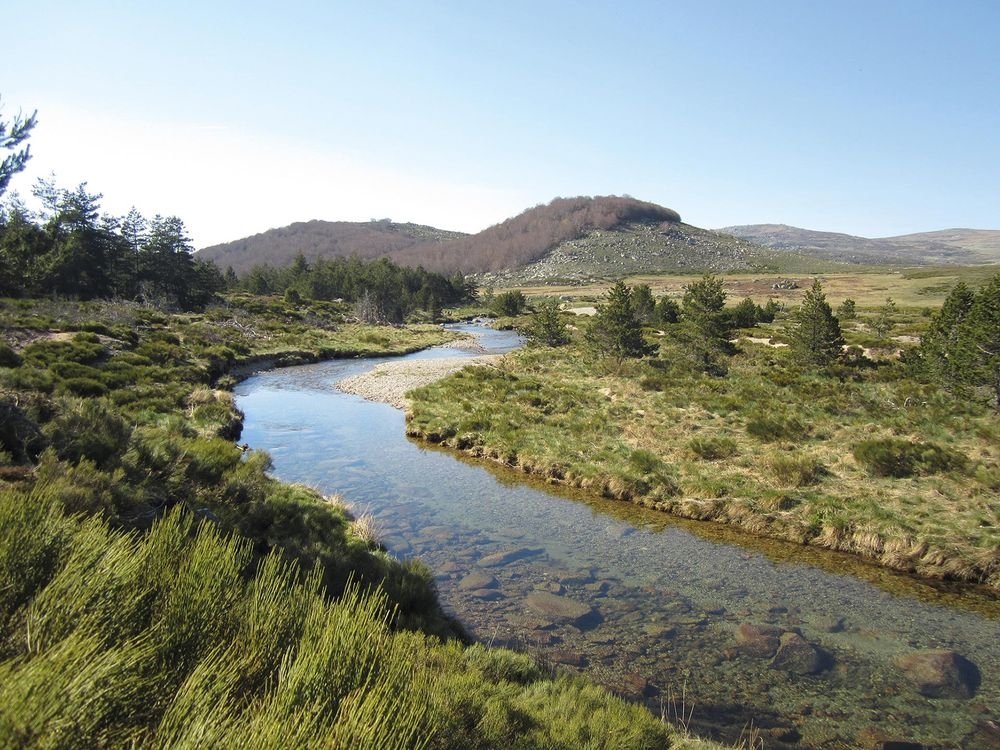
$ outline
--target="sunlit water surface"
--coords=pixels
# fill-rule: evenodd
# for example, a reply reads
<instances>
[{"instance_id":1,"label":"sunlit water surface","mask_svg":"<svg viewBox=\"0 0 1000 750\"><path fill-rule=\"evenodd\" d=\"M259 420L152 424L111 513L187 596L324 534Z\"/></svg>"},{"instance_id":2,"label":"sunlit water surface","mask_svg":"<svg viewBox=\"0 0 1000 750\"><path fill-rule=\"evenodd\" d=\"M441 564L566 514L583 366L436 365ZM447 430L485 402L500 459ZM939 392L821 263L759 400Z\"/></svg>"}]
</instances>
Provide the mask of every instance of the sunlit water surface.
<instances>
[{"instance_id":1,"label":"sunlit water surface","mask_svg":"<svg viewBox=\"0 0 1000 750\"><path fill-rule=\"evenodd\" d=\"M767 748L877 747L885 740L918 742L929 748L1000 748L1000 628L995 603L971 593L951 597L911 579L882 572L843 556L750 539L709 524L676 523L660 514L619 503L583 502L523 484L517 475L499 473L406 440L401 411L339 392L334 384L385 359L337 361L260 373L237 386L238 405L247 414L242 439L272 455L277 477L343 494L356 508L376 515L386 546L399 557L420 557L435 573L443 603L479 640L526 648L550 662L582 673L658 713L688 721L693 732L731 741L759 733ZM977 666L972 697L924 697L896 663L902 656L929 649L953 649ZM816 673L800 658L784 664L737 637L740 625L769 625L800 634L820 655ZM468 327L490 351L505 351L519 344L512 334ZM439 347L410 357L462 356L462 351Z\"/></svg>"}]
</instances>

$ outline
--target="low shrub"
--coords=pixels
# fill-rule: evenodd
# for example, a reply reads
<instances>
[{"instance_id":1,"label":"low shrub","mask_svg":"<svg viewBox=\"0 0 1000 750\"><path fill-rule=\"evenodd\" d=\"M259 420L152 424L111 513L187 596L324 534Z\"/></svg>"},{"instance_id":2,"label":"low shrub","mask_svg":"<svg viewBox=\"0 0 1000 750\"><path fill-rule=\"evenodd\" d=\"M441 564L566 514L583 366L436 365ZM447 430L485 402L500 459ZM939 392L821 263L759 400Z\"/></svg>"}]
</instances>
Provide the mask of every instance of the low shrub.
<instances>
[{"instance_id":1,"label":"low shrub","mask_svg":"<svg viewBox=\"0 0 1000 750\"><path fill-rule=\"evenodd\" d=\"M696 437L689 441L688 448L694 455L704 460L713 461L731 457L736 455L738 451L736 443L731 439L727 438L705 437L707 438Z\"/></svg>"},{"instance_id":2,"label":"low shrub","mask_svg":"<svg viewBox=\"0 0 1000 750\"><path fill-rule=\"evenodd\" d=\"M12 368L17 367L21 364L21 357L4 341L0 341L0 367Z\"/></svg>"},{"instance_id":3,"label":"low shrub","mask_svg":"<svg viewBox=\"0 0 1000 750\"><path fill-rule=\"evenodd\" d=\"M864 441L856 445L852 454L872 474L876 476L899 478L937 473L965 468L969 460L965 456L957 452L930 442L922 443L900 438L884 438Z\"/></svg>"},{"instance_id":4,"label":"low shrub","mask_svg":"<svg viewBox=\"0 0 1000 750\"><path fill-rule=\"evenodd\" d=\"M63 400L56 416L45 426L43 431L59 458L74 463L87 458L103 468L115 463L117 457L126 450L132 430L130 425L110 403L103 399L87 398L81 400L73 399Z\"/></svg>"},{"instance_id":5,"label":"low shrub","mask_svg":"<svg viewBox=\"0 0 1000 750\"><path fill-rule=\"evenodd\" d=\"M81 377L65 379L56 387L57 392L61 393L70 394L81 397L99 397L104 395L109 391L104 383L93 378Z\"/></svg>"},{"instance_id":6,"label":"low shrub","mask_svg":"<svg viewBox=\"0 0 1000 750\"><path fill-rule=\"evenodd\" d=\"M777 414L759 414L750 418L745 426L748 434L764 442L776 442L782 440L799 440L807 436L809 427L796 417Z\"/></svg>"}]
</instances>

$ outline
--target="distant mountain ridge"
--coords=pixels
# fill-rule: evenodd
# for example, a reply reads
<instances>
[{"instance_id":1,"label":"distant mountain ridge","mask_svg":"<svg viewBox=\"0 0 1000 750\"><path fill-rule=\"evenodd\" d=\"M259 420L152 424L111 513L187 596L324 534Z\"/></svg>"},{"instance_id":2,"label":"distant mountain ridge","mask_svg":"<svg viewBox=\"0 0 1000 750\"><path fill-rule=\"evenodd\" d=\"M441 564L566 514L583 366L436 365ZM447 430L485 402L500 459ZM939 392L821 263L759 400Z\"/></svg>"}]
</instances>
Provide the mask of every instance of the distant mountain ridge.
<instances>
[{"instance_id":1,"label":"distant mountain ridge","mask_svg":"<svg viewBox=\"0 0 1000 750\"><path fill-rule=\"evenodd\" d=\"M1000 230L952 229L882 238L866 238L840 233L809 230L782 224L757 224L726 227L716 230L779 250L796 252L833 261L856 264L919 266L961 264L969 265L1000 262Z\"/></svg>"},{"instance_id":2,"label":"distant mountain ridge","mask_svg":"<svg viewBox=\"0 0 1000 750\"><path fill-rule=\"evenodd\" d=\"M448 273L458 271L480 277L486 283L507 284L587 281L639 274L793 270L819 269L816 261L800 255L784 254L742 239L684 224L679 214L672 209L628 197L600 196L556 199L530 209L474 235L385 220L366 222L303 222L201 250L200 256L243 275L255 265L285 266L300 253L309 261L324 257L357 255L362 258L388 257L396 263Z\"/></svg>"}]
</instances>

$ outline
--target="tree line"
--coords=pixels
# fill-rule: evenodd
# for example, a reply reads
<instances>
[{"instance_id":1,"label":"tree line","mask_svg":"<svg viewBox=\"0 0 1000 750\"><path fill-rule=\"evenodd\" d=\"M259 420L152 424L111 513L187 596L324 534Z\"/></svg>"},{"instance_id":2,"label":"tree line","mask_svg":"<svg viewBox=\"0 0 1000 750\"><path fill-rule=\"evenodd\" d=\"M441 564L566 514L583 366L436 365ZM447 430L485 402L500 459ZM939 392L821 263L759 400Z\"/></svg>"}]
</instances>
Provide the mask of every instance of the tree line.
<instances>
[{"instance_id":1,"label":"tree line","mask_svg":"<svg viewBox=\"0 0 1000 750\"><path fill-rule=\"evenodd\" d=\"M359 318L366 322L401 323L412 312L419 309L427 312L432 319L436 318L442 306L475 301L477 290L475 283L467 280L460 272L449 277L423 269L400 266L385 258L367 261L355 256L318 259L311 263L300 253L289 267L275 268L265 265L254 266L247 274L238 279L227 269L226 278L235 288L254 294L283 294L292 301L307 299L325 301L341 300L355 304Z\"/></svg>"},{"instance_id":2,"label":"tree line","mask_svg":"<svg viewBox=\"0 0 1000 750\"><path fill-rule=\"evenodd\" d=\"M106 298L141 300L165 308L192 309L204 306L224 285L224 278L215 265L196 258L184 224L178 217L157 215L149 220L134 208L121 218L101 212L101 194L89 192L86 182L71 190L57 187L52 181L41 180L32 191L43 208L34 213L15 195L0 207L0 296L13 297L57 296L83 300Z\"/></svg>"}]
</instances>

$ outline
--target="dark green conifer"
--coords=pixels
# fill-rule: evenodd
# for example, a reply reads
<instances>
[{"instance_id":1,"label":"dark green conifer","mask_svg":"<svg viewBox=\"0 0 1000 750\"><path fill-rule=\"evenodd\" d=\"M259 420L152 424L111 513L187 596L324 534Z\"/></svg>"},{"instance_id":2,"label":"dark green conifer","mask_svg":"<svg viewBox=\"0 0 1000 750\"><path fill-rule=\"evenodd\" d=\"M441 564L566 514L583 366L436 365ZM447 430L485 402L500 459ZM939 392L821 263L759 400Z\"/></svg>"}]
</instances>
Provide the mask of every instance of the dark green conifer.
<instances>
[{"instance_id":1,"label":"dark green conifer","mask_svg":"<svg viewBox=\"0 0 1000 750\"><path fill-rule=\"evenodd\" d=\"M837 358L841 353L844 343L839 321L833 314L831 307L826 301L821 282L817 278L810 289L806 292L805 299L795 315L795 321L790 331L793 351L801 362L808 365L825 366Z\"/></svg>"}]
</instances>

